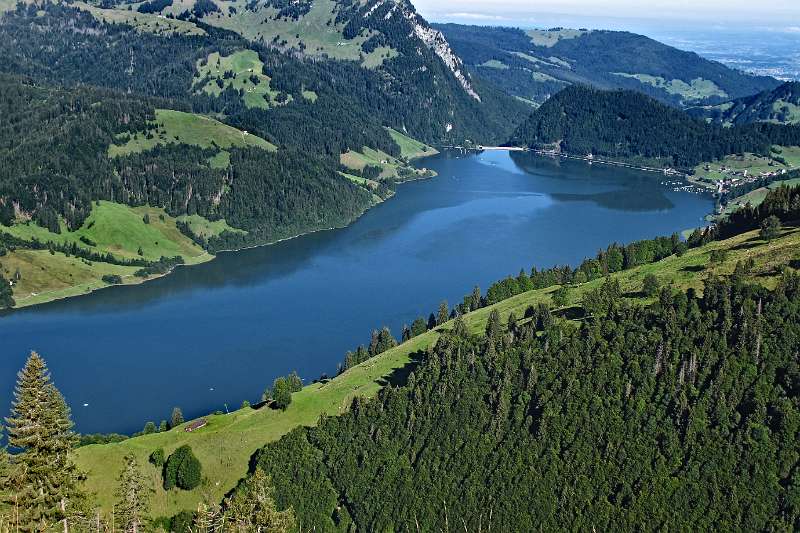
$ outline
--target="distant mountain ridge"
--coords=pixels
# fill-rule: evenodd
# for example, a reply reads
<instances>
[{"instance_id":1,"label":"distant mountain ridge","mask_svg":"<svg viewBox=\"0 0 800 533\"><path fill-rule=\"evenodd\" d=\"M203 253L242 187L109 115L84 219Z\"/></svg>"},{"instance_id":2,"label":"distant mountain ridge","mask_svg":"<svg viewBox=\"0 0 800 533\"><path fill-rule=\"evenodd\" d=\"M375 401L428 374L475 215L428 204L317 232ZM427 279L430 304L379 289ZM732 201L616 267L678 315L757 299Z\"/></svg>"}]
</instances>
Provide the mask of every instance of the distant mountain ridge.
<instances>
[{"instance_id":1,"label":"distant mountain ridge","mask_svg":"<svg viewBox=\"0 0 800 533\"><path fill-rule=\"evenodd\" d=\"M445 36L474 75L491 81L511 95L539 104L569 84L589 85L601 89L630 89L646 94L663 102L682 107L704 104L714 104L776 88L780 83L772 78L755 76L734 70L693 53L676 49L644 36L626 32L598 30L574 30L561 28L525 31L517 28L468 26L453 24L434 24Z\"/></svg>"},{"instance_id":2,"label":"distant mountain ridge","mask_svg":"<svg viewBox=\"0 0 800 533\"><path fill-rule=\"evenodd\" d=\"M696 117L717 121L727 125L746 124L756 122L766 122L784 124L800 124L800 82L794 81L785 83L774 89L765 91L754 95L711 106L703 106L689 109L690 114Z\"/></svg>"}]
</instances>

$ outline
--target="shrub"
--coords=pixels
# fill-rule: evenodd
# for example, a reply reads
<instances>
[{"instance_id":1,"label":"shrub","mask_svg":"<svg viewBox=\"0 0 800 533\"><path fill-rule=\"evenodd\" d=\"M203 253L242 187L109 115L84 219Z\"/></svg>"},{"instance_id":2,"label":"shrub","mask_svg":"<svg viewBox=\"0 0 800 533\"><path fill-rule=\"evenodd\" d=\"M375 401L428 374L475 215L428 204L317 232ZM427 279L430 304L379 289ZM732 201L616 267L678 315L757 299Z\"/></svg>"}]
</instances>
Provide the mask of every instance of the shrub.
<instances>
[{"instance_id":1,"label":"shrub","mask_svg":"<svg viewBox=\"0 0 800 533\"><path fill-rule=\"evenodd\" d=\"M170 531L173 533L190 533L193 522L193 512L185 510L173 516L170 522Z\"/></svg>"},{"instance_id":2,"label":"shrub","mask_svg":"<svg viewBox=\"0 0 800 533\"><path fill-rule=\"evenodd\" d=\"M645 295L649 297L653 297L657 294L660 287L660 283L657 277L654 274L650 273L645 276L643 283L643 288L642 290Z\"/></svg>"},{"instance_id":3,"label":"shrub","mask_svg":"<svg viewBox=\"0 0 800 533\"><path fill-rule=\"evenodd\" d=\"M102 277L102 281L107 284L112 285L118 284L122 284L122 278L118 275L107 274L103 276Z\"/></svg>"},{"instance_id":4,"label":"shrub","mask_svg":"<svg viewBox=\"0 0 800 533\"><path fill-rule=\"evenodd\" d=\"M165 454L163 448L158 448L151 453L148 459L150 463L159 468L163 466L165 461Z\"/></svg>"},{"instance_id":5,"label":"shrub","mask_svg":"<svg viewBox=\"0 0 800 533\"><path fill-rule=\"evenodd\" d=\"M189 445L185 445L180 447L169 456L164 467L164 486L165 490L169 490L176 486L181 489L186 490L191 490L197 487L201 483L202 468L201 463L194 455Z\"/></svg>"}]
</instances>

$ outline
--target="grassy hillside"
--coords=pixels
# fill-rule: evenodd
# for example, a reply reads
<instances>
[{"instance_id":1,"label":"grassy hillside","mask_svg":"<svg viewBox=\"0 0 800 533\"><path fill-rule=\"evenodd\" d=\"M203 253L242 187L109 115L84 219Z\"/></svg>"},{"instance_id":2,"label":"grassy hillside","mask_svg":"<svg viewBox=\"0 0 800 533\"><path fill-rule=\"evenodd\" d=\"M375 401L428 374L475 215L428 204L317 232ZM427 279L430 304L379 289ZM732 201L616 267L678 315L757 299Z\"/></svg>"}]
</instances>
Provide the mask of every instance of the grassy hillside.
<instances>
[{"instance_id":1,"label":"grassy hillside","mask_svg":"<svg viewBox=\"0 0 800 533\"><path fill-rule=\"evenodd\" d=\"M20 272L20 279L13 284L13 296L18 308L44 303L55 300L84 294L109 286L101 278L106 275L118 275L124 284L140 284L144 279L133 275L138 267L119 266L100 262L90 262L83 259L58 252L52 254L46 250L32 250L18 249L0 258L0 267L6 279L14 279L15 273Z\"/></svg>"},{"instance_id":2,"label":"grassy hillside","mask_svg":"<svg viewBox=\"0 0 800 533\"><path fill-rule=\"evenodd\" d=\"M165 109L156 109L155 120L151 125L152 129L137 133L123 145L110 145L108 152L110 157L122 156L151 149L158 145L164 145L171 143L192 145L204 148L220 148L219 154L212 159L212 166L226 168L229 162L229 153L224 150L233 147L255 147L274 152L277 148L272 144L259 137L237 129L206 116Z\"/></svg>"},{"instance_id":3,"label":"grassy hillside","mask_svg":"<svg viewBox=\"0 0 800 533\"><path fill-rule=\"evenodd\" d=\"M408 160L437 154L439 152L434 148L412 138L398 131L391 128L387 128L391 137L400 148L401 152L401 158Z\"/></svg>"},{"instance_id":4,"label":"grassy hillside","mask_svg":"<svg viewBox=\"0 0 800 533\"><path fill-rule=\"evenodd\" d=\"M277 98L279 93L270 87L271 78L263 74L263 64L259 59L258 54L252 50L242 50L227 56L222 56L217 52L212 53L206 58L198 61L194 85L197 90L218 97L228 86L243 93L243 99L246 107L265 109L291 101L291 96L287 96L283 102L279 102Z\"/></svg>"},{"instance_id":5,"label":"grassy hillside","mask_svg":"<svg viewBox=\"0 0 800 533\"><path fill-rule=\"evenodd\" d=\"M41 242L64 243L102 254L109 253L118 258L157 260L164 256L170 257L181 256L188 265L211 261L212 256L179 231L176 225L177 219L170 216L162 209L147 206L131 207L105 201L93 203L92 211L81 228L71 232L61 220L61 233L54 233L31 222L16 224L10 227L0 226L0 231L27 240L37 239ZM18 269L22 278L14 285L13 292L18 307L33 305L61 298L83 294L107 286L102 280L103 275L119 275L125 284L140 283L143 279L132 275L139 267L120 266L97 261L93 262L56 252L52 254L46 250L29 250L17 249L0 258L0 266L10 280ZM191 217L182 217L197 233L205 236L216 235L225 230L237 231L222 220L212 222L195 215ZM149 223L144 222L145 214L149 219Z\"/></svg>"},{"instance_id":6,"label":"grassy hillside","mask_svg":"<svg viewBox=\"0 0 800 533\"><path fill-rule=\"evenodd\" d=\"M152 14L140 13L134 10L120 9L103 9L81 2L75 2L75 6L88 12L98 20L109 23L118 24L127 24L137 29L137 31L151 33L158 35L170 35L174 34L189 35L206 35L205 31L191 22L167 18Z\"/></svg>"},{"instance_id":7,"label":"grassy hillside","mask_svg":"<svg viewBox=\"0 0 800 533\"><path fill-rule=\"evenodd\" d=\"M788 170L800 168L800 147L774 147L770 155L766 156L749 153L730 155L722 159L707 163L702 163L695 168L693 176L695 180L713 182L740 176L746 171L749 177L765 173L773 173L784 169Z\"/></svg>"},{"instance_id":8,"label":"grassy hillside","mask_svg":"<svg viewBox=\"0 0 800 533\"><path fill-rule=\"evenodd\" d=\"M147 465L147 475L153 484L153 516L169 516L182 509L192 509L205 497L216 502L246 474L251 455L266 442L273 441L299 425L314 425L322 414L335 415L347 409L354 396L372 396L384 385L391 374L409 364L413 353L426 349L436 343L439 333L433 329L357 366L326 383L310 385L294 395L292 403L286 412L263 409L245 408L227 415L208 416L209 426L192 433L186 433L180 427L168 432L138 437L117 444L88 446L76 450L76 461L88 474L87 486L97 494L98 501L107 511L112 503L116 477L125 454L134 453L143 465L154 449L161 447L168 453L183 444L190 444L203 465L207 483L192 492L164 492L160 486L158 473L154 467ZM676 289L694 288L701 291L705 274L731 274L738 260L753 258L758 266L753 275L755 280L769 287L774 286L779 267L796 263L800 257L800 228L789 228L777 239L769 244L759 239L755 231L689 251L681 257L672 256L659 262L615 274L627 298L640 300L643 277L649 273L655 273L662 283L672 283ZM468 327L475 332L483 331L492 309L498 309L504 319L512 312L521 317L528 306L551 301L552 288L527 292L464 316ZM579 303L583 294L601 284L601 279L569 289L569 306ZM711 265L711 251L724 248L729 253L723 261Z\"/></svg>"}]
</instances>

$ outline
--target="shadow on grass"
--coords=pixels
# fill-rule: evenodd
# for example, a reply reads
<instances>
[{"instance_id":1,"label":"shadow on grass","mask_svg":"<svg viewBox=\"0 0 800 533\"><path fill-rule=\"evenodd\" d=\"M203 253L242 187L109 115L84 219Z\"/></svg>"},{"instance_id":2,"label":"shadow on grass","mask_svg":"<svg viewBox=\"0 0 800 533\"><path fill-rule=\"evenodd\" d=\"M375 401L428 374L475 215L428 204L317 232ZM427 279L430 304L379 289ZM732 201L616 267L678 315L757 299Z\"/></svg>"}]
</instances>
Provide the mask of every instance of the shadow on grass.
<instances>
[{"instance_id":1,"label":"shadow on grass","mask_svg":"<svg viewBox=\"0 0 800 533\"><path fill-rule=\"evenodd\" d=\"M413 353L409 356L411 360L403 366L395 370L387 376L377 379L376 383L383 387L384 386L390 385L394 387L402 386L406 384L410 375L419 365L423 361L425 354L423 351L418 351Z\"/></svg>"},{"instance_id":2,"label":"shadow on grass","mask_svg":"<svg viewBox=\"0 0 800 533\"><path fill-rule=\"evenodd\" d=\"M683 272L687 272L696 273L701 272L705 270L705 266L703 265L689 265L691 266L686 266L680 269Z\"/></svg>"},{"instance_id":3,"label":"shadow on grass","mask_svg":"<svg viewBox=\"0 0 800 533\"><path fill-rule=\"evenodd\" d=\"M573 306L561 309L554 312L554 316L565 319L570 320L577 320L582 319L586 317L586 312L582 307L578 306Z\"/></svg>"},{"instance_id":4,"label":"shadow on grass","mask_svg":"<svg viewBox=\"0 0 800 533\"><path fill-rule=\"evenodd\" d=\"M625 298L632 299L642 299L647 297L647 295L642 291L630 291L623 294L621 295Z\"/></svg>"},{"instance_id":5,"label":"shadow on grass","mask_svg":"<svg viewBox=\"0 0 800 533\"><path fill-rule=\"evenodd\" d=\"M763 241L757 238L753 238L736 246L730 249L735 251L739 250L747 250L755 248L763 245Z\"/></svg>"},{"instance_id":6,"label":"shadow on grass","mask_svg":"<svg viewBox=\"0 0 800 533\"><path fill-rule=\"evenodd\" d=\"M789 261L788 266L793 269L800 269L800 259L794 259Z\"/></svg>"}]
</instances>

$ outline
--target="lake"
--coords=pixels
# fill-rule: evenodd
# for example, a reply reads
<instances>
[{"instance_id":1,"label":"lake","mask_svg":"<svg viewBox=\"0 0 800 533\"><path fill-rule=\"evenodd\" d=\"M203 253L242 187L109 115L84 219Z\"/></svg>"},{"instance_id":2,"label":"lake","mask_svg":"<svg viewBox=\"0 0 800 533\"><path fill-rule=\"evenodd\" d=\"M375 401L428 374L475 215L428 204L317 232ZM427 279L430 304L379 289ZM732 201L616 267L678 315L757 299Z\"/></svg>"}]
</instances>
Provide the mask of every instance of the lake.
<instances>
[{"instance_id":1,"label":"lake","mask_svg":"<svg viewBox=\"0 0 800 533\"><path fill-rule=\"evenodd\" d=\"M0 318L0 413L8 411L16 375L32 349L46 358L55 382L72 408L78 432L140 431L146 421L168 419L173 406L180 406L187 418L239 406L242 400L257 401L276 376L295 370L306 380L334 374L346 351L369 341L370 331L387 324L398 338L403 325L432 312L443 298L456 304L478 283L484 292L489 283L525 268L577 263L614 241L624 243L696 227L713 207L710 197L671 189L660 174L539 157L528 153L488 152L468 155L440 154L419 163L440 173L437 178L400 185L394 198L373 209L347 228L313 234L270 246L221 255L210 263L176 270L172 275L138 286L109 288L89 295L17 311Z\"/></svg>"}]
</instances>

